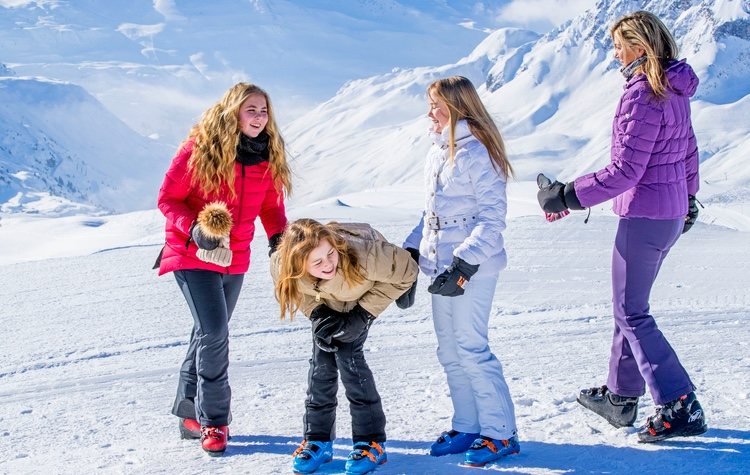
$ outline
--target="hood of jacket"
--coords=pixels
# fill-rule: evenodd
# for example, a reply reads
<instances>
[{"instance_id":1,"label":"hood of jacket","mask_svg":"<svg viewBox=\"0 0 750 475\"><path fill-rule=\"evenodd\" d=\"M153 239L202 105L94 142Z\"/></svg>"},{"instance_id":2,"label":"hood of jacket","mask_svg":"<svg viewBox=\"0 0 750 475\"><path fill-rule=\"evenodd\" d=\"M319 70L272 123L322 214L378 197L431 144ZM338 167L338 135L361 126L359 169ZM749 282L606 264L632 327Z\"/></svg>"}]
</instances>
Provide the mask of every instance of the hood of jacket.
<instances>
[{"instance_id":1,"label":"hood of jacket","mask_svg":"<svg viewBox=\"0 0 750 475\"><path fill-rule=\"evenodd\" d=\"M684 60L679 61L674 61L668 65L666 72L667 78L672 89L679 94L691 97L695 94L699 83L699 79L690 65Z\"/></svg>"}]
</instances>

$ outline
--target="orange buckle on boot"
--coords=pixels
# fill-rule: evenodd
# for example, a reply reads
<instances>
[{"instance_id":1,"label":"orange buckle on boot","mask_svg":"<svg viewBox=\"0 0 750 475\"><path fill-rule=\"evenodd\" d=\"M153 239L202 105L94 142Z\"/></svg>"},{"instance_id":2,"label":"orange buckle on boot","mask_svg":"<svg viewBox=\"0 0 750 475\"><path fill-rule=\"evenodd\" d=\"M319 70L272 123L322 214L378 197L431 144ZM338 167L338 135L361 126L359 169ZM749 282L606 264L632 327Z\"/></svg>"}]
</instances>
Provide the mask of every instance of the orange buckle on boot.
<instances>
[{"instance_id":1,"label":"orange buckle on boot","mask_svg":"<svg viewBox=\"0 0 750 475\"><path fill-rule=\"evenodd\" d=\"M304 449L306 444L306 440L303 440L298 448L293 452L292 457L295 457L301 453Z\"/></svg>"},{"instance_id":2,"label":"orange buckle on boot","mask_svg":"<svg viewBox=\"0 0 750 475\"><path fill-rule=\"evenodd\" d=\"M377 442L373 441L370 443L370 447L374 448L377 451L378 455L376 456L371 452L368 450L362 450L363 455L366 455L373 463L377 463L377 458L383 454L383 449Z\"/></svg>"},{"instance_id":3,"label":"orange buckle on boot","mask_svg":"<svg viewBox=\"0 0 750 475\"><path fill-rule=\"evenodd\" d=\"M498 452L498 450L494 443L492 441L485 439L483 439L482 444L483 445L487 447L491 452L496 453ZM507 444L507 441L503 440L503 444Z\"/></svg>"}]
</instances>

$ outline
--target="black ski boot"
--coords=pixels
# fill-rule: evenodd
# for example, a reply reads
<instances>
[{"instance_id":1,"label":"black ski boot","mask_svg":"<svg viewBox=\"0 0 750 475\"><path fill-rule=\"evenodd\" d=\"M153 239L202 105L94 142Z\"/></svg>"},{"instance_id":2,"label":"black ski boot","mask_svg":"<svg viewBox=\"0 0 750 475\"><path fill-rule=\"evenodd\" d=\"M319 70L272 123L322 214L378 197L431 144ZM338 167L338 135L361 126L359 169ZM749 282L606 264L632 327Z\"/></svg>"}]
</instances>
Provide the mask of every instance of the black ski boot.
<instances>
[{"instance_id":1,"label":"black ski boot","mask_svg":"<svg viewBox=\"0 0 750 475\"><path fill-rule=\"evenodd\" d=\"M629 426L633 425L637 417L638 397L626 397L617 395L608 390L607 386L605 386L581 390L577 399L578 402L583 406L606 419L609 423L618 428Z\"/></svg>"},{"instance_id":2,"label":"black ski boot","mask_svg":"<svg viewBox=\"0 0 750 475\"><path fill-rule=\"evenodd\" d=\"M676 400L661 406L657 406L655 415L649 417L646 424L638 431L639 442L644 443L656 442L674 437L700 435L708 430L702 408L695 395L693 392L683 396Z\"/></svg>"}]
</instances>

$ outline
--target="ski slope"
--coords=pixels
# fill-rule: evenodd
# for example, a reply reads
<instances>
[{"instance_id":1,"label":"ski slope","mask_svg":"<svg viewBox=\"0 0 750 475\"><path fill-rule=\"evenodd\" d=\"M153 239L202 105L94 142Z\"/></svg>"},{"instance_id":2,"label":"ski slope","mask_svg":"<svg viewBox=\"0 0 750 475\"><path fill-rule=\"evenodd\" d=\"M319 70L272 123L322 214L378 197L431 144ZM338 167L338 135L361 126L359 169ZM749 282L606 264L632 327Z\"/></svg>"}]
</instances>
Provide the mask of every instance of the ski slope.
<instances>
[{"instance_id":1,"label":"ski slope","mask_svg":"<svg viewBox=\"0 0 750 475\"><path fill-rule=\"evenodd\" d=\"M302 315L293 321L280 321L268 269L266 240L261 231L253 244L253 262L230 327L230 381L233 393L232 439L224 457L208 458L195 441L181 441L170 409L192 322L186 305L171 275L157 277L151 266L159 250L158 211L108 217L107 225L68 227L68 238L78 236L79 256L70 244L59 248L62 256L12 257L10 236L27 235L27 248L33 252L41 234L49 250L60 219L0 222L0 310L4 329L0 345L0 473L229 473L270 474L291 472L291 454L300 440L310 344L309 323ZM528 200L513 198L506 239L510 262L498 285L490 322L490 342L502 363L516 406L522 453L488 467L484 471L520 474L617 473L748 473L750 465L750 354L748 233L701 222L681 238L664 265L652 295L652 311L695 382L711 429L703 436L651 445L638 444L634 428L616 429L575 403L577 390L605 382L612 324L610 313L609 262L617 218L596 208L587 225L581 212L554 223L546 223ZM365 351L380 391L387 420L389 463L377 469L377 474L463 474L472 469L460 467L461 456L429 457L429 443L450 425L451 407L445 378L436 357L426 278L420 278L416 305L407 311L391 307L374 323ZM418 217L417 208L364 207L373 200L353 194L337 203L290 210L292 217L312 216L371 222L391 240L400 243ZM349 413L341 390L334 461L318 470L321 474L343 473L345 458L351 446ZM654 411L648 395L642 402L638 424ZM119 245L106 226L119 226Z\"/></svg>"}]
</instances>

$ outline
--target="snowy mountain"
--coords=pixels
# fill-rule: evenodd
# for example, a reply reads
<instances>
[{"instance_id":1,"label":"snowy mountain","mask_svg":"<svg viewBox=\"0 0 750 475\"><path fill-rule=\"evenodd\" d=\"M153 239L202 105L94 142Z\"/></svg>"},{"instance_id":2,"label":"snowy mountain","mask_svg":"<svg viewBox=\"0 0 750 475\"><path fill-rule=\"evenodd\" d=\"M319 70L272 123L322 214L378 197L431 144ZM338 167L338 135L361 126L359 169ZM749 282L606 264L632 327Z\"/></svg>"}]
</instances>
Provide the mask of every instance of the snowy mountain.
<instances>
[{"instance_id":1,"label":"snowy mountain","mask_svg":"<svg viewBox=\"0 0 750 475\"><path fill-rule=\"evenodd\" d=\"M155 207L157 190L167 166L171 150L134 132L82 88L73 84L39 78L9 76L0 77L0 153L0 211L5 212L25 212L58 215L84 211L91 212L103 211L118 212Z\"/></svg>"},{"instance_id":2,"label":"snowy mountain","mask_svg":"<svg viewBox=\"0 0 750 475\"><path fill-rule=\"evenodd\" d=\"M125 2L109 2L98 0L0 0L0 60L22 75L51 77L81 85L132 128L145 136L157 136L176 147L197 117L233 83L245 79L265 87L274 99L282 125L330 97L349 79L366 77L400 67L439 64L457 59L487 35L486 30L498 27L497 14L507 0L464 1L384 0L317 1L301 0L218 0L210 1L136 0Z\"/></svg>"},{"instance_id":3,"label":"snowy mountain","mask_svg":"<svg viewBox=\"0 0 750 475\"><path fill-rule=\"evenodd\" d=\"M295 167L299 175L297 200L306 203L364 189L381 187L389 184L418 183L423 158L428 147L425 92L427 84L439 77L458 73L472 79L506 137L509 153L520 180L530 180L541 170L566 180L607 164L611 119L623 82L613 58L608 28L619 16L641 8L659 14L676 35L682 54L694 67L703 83L693 104L694 124L701 149L702 177L711 193L750 186L750 168L741 165L750 143L746 117L750 116L749 33L750 16L738 2L719 0L670 2L666 1L601 0L592 9L543 36L517 29L500 29L492 33L467 56L450 65L399 70L346 84L335 96L287 127L288 140L297 156ZM366 163L367 173L359 176L345 172L356 162ZM347 180L329 180L344 171Z\"/></svg>"},{"instance_id":4,"label":"snowy mountain","mask_svg":"<svg viewBox=\"0 0 750 475\"><path fill-rule=\"evenodd\" d=\"M200 113L232 82L244 78L267 84L281 115L309 110L283 128L292 157L296 192L290 204L298 207L322 200L334 205L363 199L348 194L369 190L375 205L383 193L420 194L422 161L428 147L425 88L434 78L459 73L473 80L501 128L520 182L531 180L541 170L566 180L607 163L611 118L623 81L612 58L608 27L621 14L644 7L660 14L675 32L683 54L697 70L702 82L692 109L701 149L703 198L717 195L716 202L726 203L749 195L750 168L739 165L750 143L746 125L750 104L748 14L741 2L725 0L644 1L604 0L544 35L519 28L502 28L486 33L498 20L497 14L507 2L466 3L381 0L345 2L265 1L243 2L224 0L209 8L194 2L130 2L126 8L89 0L77 2L14 0L0 3L0 42L6 67L0 75L44 74L80 85L137 132L171 144L165 150L147 154L158 166L130 167L127 172L151 170L158 177L177 144ZM71 141L50 130L13 148L24 165L4 165L5 183L14 183L14 189L3 193L6 200L24 186L81 201L81 196L97 196L103 182L116 183L118 170L99 157L93 163L79 150L58 147ZM47 155L70 157L55 177L40 173ZM137 142L148 148L149 141L121 132L129 137L113 141L115 151ZM334 95L309 111L311 105L328 88L335 90L342 78L351 78ZM19 112L12 111L6 120L14 134L28 135L27 126L17 132ZM66 178L83 161L87 161L85 183ZM109 209L123 209L121 199L97 197ZM417 60L444 65L412 67ZM4 210L31 209L11 202ZM365 72L385 69L388 73L362 77ZM314 70L330 70L330 76L305 73ZM35 147L48 150L36 155L25 150ZM527 10L541 7L539 2L527 2Z\"/></svg>"},{"instance_id":5,"label":"snowy mountain","mask_svg":"<svg viewBox=\"0 0 750 475\"><path fill-rule=\"evenodd\" d=\"M0 119L4 132L0 154L0 211L41 213L51 215L121 211L152 207L160 178L177 145L200 114L237 80L256 81L270 91L282 122L332 95L345 80L389 70L393 67L438 63L446 57L455 58L486 36L504 0L474 4L458 1L424 2L420 0L359 0L350 2L266 1L220 0L212 3L139 0L125 4L87 0L71 2L56 0L0 0L0 75L3 79ZM34 97L43 97L50 110L41 110ZM136 134L169 144L164 148ZM407 41L412 48L400 48Z\"/></svg>"}]
</instances>

